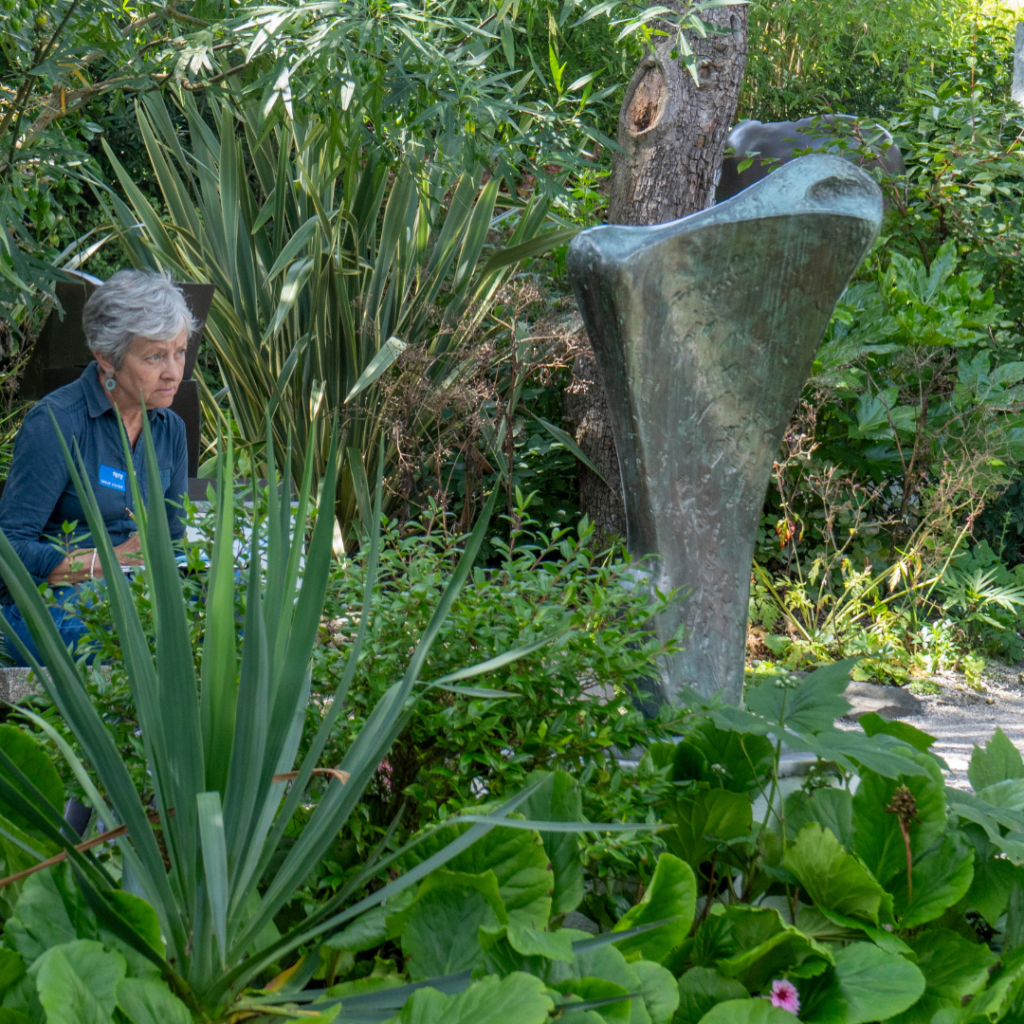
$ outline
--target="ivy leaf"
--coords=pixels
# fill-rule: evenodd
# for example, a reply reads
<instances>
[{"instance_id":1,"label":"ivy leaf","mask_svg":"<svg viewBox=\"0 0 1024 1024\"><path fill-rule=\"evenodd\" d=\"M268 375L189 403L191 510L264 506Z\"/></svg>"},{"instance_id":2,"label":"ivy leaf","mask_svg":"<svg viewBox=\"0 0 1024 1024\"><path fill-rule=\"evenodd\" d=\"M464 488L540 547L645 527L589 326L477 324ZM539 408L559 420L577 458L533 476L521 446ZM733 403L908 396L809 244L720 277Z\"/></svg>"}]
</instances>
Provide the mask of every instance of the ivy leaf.
<instances>
[{"instance_id":1,"label":"ivy leaf","mask_svg":"<svg viewBox=\"0 0 1024 1024\"><path fill-rule=\"evenodd\" d=\"M863 864L854 856L845 852L832 832L815 823L810 823L802 828L783 858L783 866L792 872L815 904L821 907L850 917L861 918L877 926L881 914L884 918L891 913L891 898Z\"/></svg>"}]
</instances>

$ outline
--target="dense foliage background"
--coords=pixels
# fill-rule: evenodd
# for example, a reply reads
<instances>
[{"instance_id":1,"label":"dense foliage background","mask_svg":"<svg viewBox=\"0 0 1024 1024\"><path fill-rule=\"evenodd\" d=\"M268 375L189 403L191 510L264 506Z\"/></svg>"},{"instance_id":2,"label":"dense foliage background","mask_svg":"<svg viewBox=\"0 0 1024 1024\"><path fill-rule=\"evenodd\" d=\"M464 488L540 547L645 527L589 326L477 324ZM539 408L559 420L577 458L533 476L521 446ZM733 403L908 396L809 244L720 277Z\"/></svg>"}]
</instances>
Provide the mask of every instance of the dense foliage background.
<instances>
[{"instance_id":1,"label":"dense foliage background","mask_svg":"<svg viewBox=\"0 0 1024 1024\"><path fill-rule=\"evenodd\" d=\"M702 703L652 710L642 688L662 652L622 543L599 544L579 506L576 447L564 404L583 339L565 277L565 247L578 229L603 221L620 97L654 29L641 4L563 0L111 3L106 0L0 1L0 468L19 424L18 376L65 272L153 266L218 285L201 359L205 475L277 478L271 455L322 500L316 516L303 505L289 541L316 541L318 598L295 614L313 665L309 692L278 644L266 676L234 648L278 633L287 555L226 596L235 567L222 538L273 522L274 537L288 536L272 491L200 514L184 598L154 569L85 611L110 673L65 666L72 706L48 691L0 723L0 875L15 875L63 849L69 862L0 887L0 1020L151 1024L283 1012L316 997L317 1019L437 1022L786 1024L795 997L806 1022L933 1024L1024 1019L1024 762L1001 733L973 755L970 793L948 790L923 732L866 715L859 731L835 729L848 676L923 688L945 670L981 687L985 658L1021 659L1024 627L1024 110L1009 97L1016 8L988 0L765 0L751 4L749 49L738 116L769 120L852 113L843 144L856 151L884 126L903 151L907 175L880 180L888 204L883 234L838 305L776 462L755 551L746 710ZM287 685L274 717L216 719L236 752L247 805L215 775L185 782L165 766L185 754L156 744L148 662L183 699L216 687ZM66 795L103 810L92 833L152 806L145 877L174 874L176 890L136 896L128 844L76 851L59 818ZM267 753L283 736L305 775L275 820L290 771ZM182 623L173 658L155 659L159 619L173 605ZM799 779L779 770L783 742L813 764ZM234 829L230 858L218 845L220 799ZM486 825L482 818L510 813L550 826ZM173 776L175 803L202 811L170 815L162 786ZM440 975L437 990L406 987Z\"/></svg>"}]
</instances>

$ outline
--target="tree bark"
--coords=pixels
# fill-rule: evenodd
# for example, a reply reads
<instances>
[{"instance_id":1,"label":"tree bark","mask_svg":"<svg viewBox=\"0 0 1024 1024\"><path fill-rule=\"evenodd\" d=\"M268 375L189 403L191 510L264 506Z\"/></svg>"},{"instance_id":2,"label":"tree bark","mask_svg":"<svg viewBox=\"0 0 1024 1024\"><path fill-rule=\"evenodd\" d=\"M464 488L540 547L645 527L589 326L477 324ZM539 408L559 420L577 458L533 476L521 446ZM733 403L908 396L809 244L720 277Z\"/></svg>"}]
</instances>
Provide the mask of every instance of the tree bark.
<instances>
[{"instance_id":1,"label":"tree bark","mask_svg":"<svg viewBox=\"0 0 1024 1024\"><path fill-rule=\"evenodd\" d=\"M613 224L648 225L674 220L711 206L722 165L726 137L735 114L747 50L747 6L714 8L702 15L705 22L733 29L728 35L710 34L703 39L687 34L697 62L699 89L682 61L671 57L676 33L657 39L653 53L642 60L627 89L619 116L617 140L623 151L614 157L608 220ZM589 343L583 340L574 368L570 421L574 423L577 444L609 481L611 489L586 467L579 465L581 510L590 517L600 538L625 531L625 518L617 456L608 417L604 391Z\"/></svg>"}]
</instances>

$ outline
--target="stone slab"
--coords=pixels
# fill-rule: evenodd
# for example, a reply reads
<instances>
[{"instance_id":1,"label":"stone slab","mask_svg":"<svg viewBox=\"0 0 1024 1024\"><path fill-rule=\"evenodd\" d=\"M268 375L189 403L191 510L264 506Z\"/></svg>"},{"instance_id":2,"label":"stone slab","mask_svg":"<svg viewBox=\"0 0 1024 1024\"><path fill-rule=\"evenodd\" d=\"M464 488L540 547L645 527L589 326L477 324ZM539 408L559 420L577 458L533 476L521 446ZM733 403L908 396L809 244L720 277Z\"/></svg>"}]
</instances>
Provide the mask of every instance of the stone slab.
<instances>
[{"instance_id":1,"label":"stone slab","mask_svg":"<svg viewBox=\"0 0 1024 1024\"><path fill-rule=\"evenodd\" d=\"M0 699L14 703L31 694L41 692L41 685L33 676L32 670L26 668L0 667Z\"/></svg>"},{"instance_id":2,"label":"stone slab","mask_svg":"<svg viewBox=\"0 0 1024 1024\"><path fill-rule=\"evenodd\" d=\"M904 688L852 681L844 692L844 697L852 704L851 711L844 717L849 721L855 721L865 714L874 712L885 718L894 719L923 715L924 707L920 700Z\"/></svg>"}]
</instances>

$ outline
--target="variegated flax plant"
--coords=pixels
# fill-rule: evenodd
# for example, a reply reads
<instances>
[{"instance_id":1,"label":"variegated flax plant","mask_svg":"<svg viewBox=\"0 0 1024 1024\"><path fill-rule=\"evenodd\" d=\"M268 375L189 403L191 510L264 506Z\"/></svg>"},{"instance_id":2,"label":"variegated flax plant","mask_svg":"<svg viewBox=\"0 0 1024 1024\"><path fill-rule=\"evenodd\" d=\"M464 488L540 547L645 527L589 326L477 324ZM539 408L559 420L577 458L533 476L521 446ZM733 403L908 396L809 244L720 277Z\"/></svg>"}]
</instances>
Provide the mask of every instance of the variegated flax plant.
<instances>
[{"instance_id":1,"label":"variegated flax plant","mask_svg":"<svg viewBox=\"0 0 1024 1024\"><path fill-rule=\"evenodd\" d=\"M314 115L287 117L281 104L265 111L256 99L208 94L206 118L186 92L180 108L188 127L186 143L162 98L152 94L136 105L137 121L167 213L160 215L104 141L105 151L128 202L96 183L129 258L138 266L168 268L178 280L209 281L217 286L205 333L217 360L233 422L244 445L260 447L268 407L277 441L282 447L290 433L299 454L313 438L315 481L325 473L332 418L341 410L344 428L336 510L346 540L356 535L349 525L369 510L360 508L364 464L372 465L382 436L386 442L386 469L392 464L397 442L385 419L383 376L407 347L432 358L431 377L446 388L469 369L461 343L492 307L502 286L521 260L568 241L578 228L561 226L549 231L548 202L542 195L498 213L499 177L483 182L482 164L457 176L431 163L414 146L399 159L367 134L360 107L323 121ZM504 248L485 258L485 246L499 218L517 217ZM433 426L426 409L406 429L429 435Z\"/></svg>"}]
</instances>

